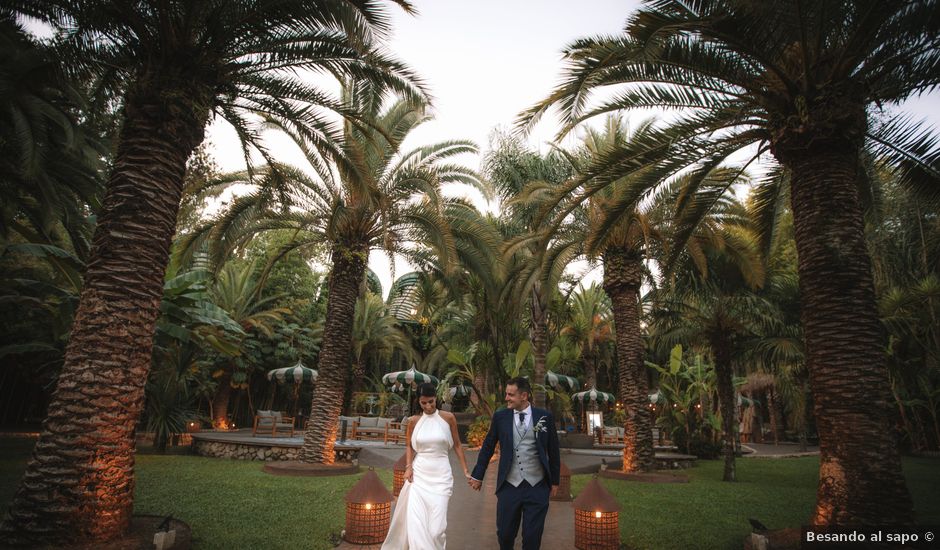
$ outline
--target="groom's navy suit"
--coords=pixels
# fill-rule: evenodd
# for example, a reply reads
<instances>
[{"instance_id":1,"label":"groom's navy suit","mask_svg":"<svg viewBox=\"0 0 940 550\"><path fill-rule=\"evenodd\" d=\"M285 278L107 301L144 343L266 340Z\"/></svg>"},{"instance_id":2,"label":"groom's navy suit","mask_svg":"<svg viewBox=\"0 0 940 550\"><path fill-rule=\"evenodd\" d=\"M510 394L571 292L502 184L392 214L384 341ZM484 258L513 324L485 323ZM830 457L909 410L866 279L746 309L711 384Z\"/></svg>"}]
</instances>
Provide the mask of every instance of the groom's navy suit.
<instances>
[{"instance_id":1,"label":"groom's navy suit","mask_svg":"<svg viewBox=\"0 0 940 550\"><path fill-rule=\"evenodd\" d=\"M534 486L525 479L515 487L508 479L515 460L519 460L514 451L519 445L519 434L514 440L514 409L504 409L494 413L489 430L482 444L476 465L472 473L473 478L482 481L498 441L501 449L496 486L497 503L497 531L501 549L512 549L521 521L522 526L524 550L534 550L539 549L549 502L551 487L560 483L560 462L558 438L553 418L548 411L531 407L531 432L534 436L534 449L544 474ZM525 448L532 449L531 438Z\"/></svg>"}]
</instances>

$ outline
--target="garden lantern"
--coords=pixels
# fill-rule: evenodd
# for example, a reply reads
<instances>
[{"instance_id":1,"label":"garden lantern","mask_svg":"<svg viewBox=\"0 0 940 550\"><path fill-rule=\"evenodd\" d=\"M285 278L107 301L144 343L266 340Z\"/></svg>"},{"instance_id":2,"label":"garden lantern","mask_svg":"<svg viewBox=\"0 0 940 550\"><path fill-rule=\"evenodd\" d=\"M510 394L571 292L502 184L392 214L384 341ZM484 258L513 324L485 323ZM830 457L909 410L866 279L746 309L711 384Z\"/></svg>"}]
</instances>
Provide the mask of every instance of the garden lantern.
<instances>
[{"instance_id":1,"label":"garden lantern","mask_svg":"<svg viewBox=\"0 0 940 550\"><path fill-rule=\"evenodd\" d=\"M619 525L619 515L620 505L600 484L595 476L573 502L575 513L575 547L580 550L618 550L620 546Z\"/></svg>"},{"instance_id":2,"label":"garden lantern","mask_svg":"<svg viewBox=\"0 0 940 550\"><path fill-rule=\"evenodd\" d=\"M407 450L398 461L397 460L393 467L393 493L394 497L398 497L403 486L404 480L404 475L407 464Z\"/></svg>"},{"instance_id":3,"label":"garden lantern","mask_svg":"<svg viewBox=\"0 0 940 550\"><path fill-rule=\"evenodd\" d=\"M561 461L560 466L560 479L557 494L549 500L558 501L571 501L571 490L570 486L571 472L565 463Z\"/></svg>"},{"instance_id":4,"label":"garden lantern","mask_svg":"<svg viewBox=\"0 0 940 550\"><path fill-rule=\"evenodd\" d=\"M389 529L391 517L391 507L392 495L378 478L373 469L369 469L361 479L346 495L346 527L344 537L346 541L355 544L377 544L383 542Z\"/></svg>"}]
</instances>

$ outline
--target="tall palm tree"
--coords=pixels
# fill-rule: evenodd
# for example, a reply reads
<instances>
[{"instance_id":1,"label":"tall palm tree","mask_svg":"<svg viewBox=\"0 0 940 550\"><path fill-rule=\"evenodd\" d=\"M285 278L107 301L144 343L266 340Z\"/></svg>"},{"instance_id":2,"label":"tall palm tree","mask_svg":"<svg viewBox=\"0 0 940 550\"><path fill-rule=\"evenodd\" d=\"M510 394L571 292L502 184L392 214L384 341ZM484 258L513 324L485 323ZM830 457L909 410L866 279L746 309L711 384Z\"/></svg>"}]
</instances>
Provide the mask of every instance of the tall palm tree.
<instances>
[{"instance_id":1,"label":"tall palm tree","mask_svg":"<svg viewBox=\"0 0 940 550\"><path fill-rule=\"evenodd\" d=\"M449 161L456 155L476 152L475 144L465 141L449 141L402 151L402 140L427 119L424 102L416 98L388 95L382 88L363 81L352 81L343 86L344 103L357 114L358 122L345 121L339 146L326 148L290 126L282 127L302 149L315 175L311 176L298 169L277 165L267 165L253 183L256 190L236 199L227 211L186 237L185 248L192 248L208 240L214 257L221 258L260 232L285 229L293 231L293 239L280 248L280 255L302 247L328 245L331 263L326 317L318 366L320 375L313 397L310 422L304 436L301 459L308 462L333 464L337 417L341 411L351 353L351 336L356 306L370 251L376 249L406 257L415 265L424 266L437 256L445 271L453 268L457 243L449 221L461 227L472 207L462 200L445 198L440 191L447 184L481 185L473 171ZM225 184L239 183L239 174L225 177Z\"/></svg>"},{"instance_id":2,"label":"tall palm tree","mask_svg":"<svg viewBox=\"0 0 940 550\"><path fill-rule=\"evenodd\" d=\"M770 307L752 291L763 284L765 271L756 237L749 227L735 224L735 220L747 219L742 215L734 216L734 210L743 211L742 205L728 200L725 205L732 215L720 221L715 229L721 239L712 239L702 249L708 269L703 273L686 253L684 262L672 270L667 284L653 292L653 340L664 350L668 350L678 343L706 349L711 354L714 364L723 439L724 481L736 481L735 453L737 432L735 418L736 396L733 384L735 362L739 364L746 344L753 341L762 317L770 315Z\"/></svg>"},{"instance_id":3,"label":"tall palm tree","mask_svg":"<svg viewBox=\"0 0 940 550\"><path fill-rule=\"evenodd\" d=\"M628 214L610 219L607 215L620 194L618 189L629 182L620 180L591 198L586 209L587 235L583 241L586 255L590 257L600 257L603 265L603 288L611 300L618 365L618 394L625 410L622 471L648 471L655 468L651 413L648 406L648 386L640 321L643 315L640 292L646 270L644 262L647 256L646 250L660 234L654 223L643 209L637 208ZM652 127L652 120L643 122L632 133L628 131L621 117L612 115L607 120L603 131L588 129L583 142L584 154L588 159L603 155L629 141L642 140Z\"/></svg>"},{"instance_id":4,"label":"tall palm tree","mask_svg":"<svg viewBox=\"0 0 940 550\"><path fill-rule=\"evenodd\" d=\"M603 175L584 191L586 195L652 161L660 165L646 177L648 184L688 167L698 178L688 195L704 212L731 184L706 184L705 178L730 155L750 146L750 162L768 153L790 173L789 187L798 255L803 327L821 445L821 465L813 524L907 523L913 520L912 502L901 472L899 453L890 432L888 383L859 195L861 151L866 142L899 166L901 179L936 201L939 177L937 140L904 117L881 126L874 123L868 108L900 102L911 95L928 91L940 84L935 9L934 3L868 0L807 3L794 0L780 2L656 0L648 2L629 20L625 35L586 38L573 43L566 52L569 67L561 85L523 116L531 124L553 105L561 106L565 132L583 119L600 113L637 108L683 109L655 147L625 148L600 161L591 172ZM781 195L770 177L755 192L765 199L766 220L773 220ZM609 84L626 86L598 106L586 105L592 90Z\"/></svg>"},{"instance_id":5,"label":"tall palm tree","mask_svg":"<svg viewBox=\"0 0 940 550\"><path fill-rule=\"evenodd\" d=\"M94 80L122 105L121 130L93 240L83 291L63 366L43 430L2 530L13 543L50 544L65 540L106 541L121 535L130 525L133 495L134 431L141 410L163 280L178 212L186 160L203 139L207 123L214 114L231 122L247 148L253 144L267 157L258 127L250 123L260 115L286 119L307 133L311 139L325 144L332 132L326 113L331 110L349 114L337 101L302 80L299 72L314 71L371 78L417 96L410 72L376 48L389 31L389 15L376 2L279 0L202 2L142 0L115 3L92 0L16 0L4 3L5 9L50 23L57 32L58 48L70 68L84 81ZM407 1L395 2L410 11Z\"/></svg>"},{"instance_id":6,"label":"tall palm tree","mask_svg":"<svg viewBox=\"0 0 940 550\"><path fill-rule=\"evenodd\" d=\"M483 173L493 190L494 196L505 206L502 215L508 222L506 226L512 228L504 259L510 272L500 302L504 304L511 303L510 296L526 296L527 300L534 365L533 382L533 404L542 408L545 403L545 391L546 356L549 346L547 320L549 303L553 289L557 287L561 271L525 270L526 260L539 257L539 245L526 235L538 233L537 206L527 201L517 200L526 188L532 186L554 186L567 179L571 173L571 165L560 155L554 152L544 156L526 149L518 138L502 134L483 161Z\"/></svg>"}]
</instances>

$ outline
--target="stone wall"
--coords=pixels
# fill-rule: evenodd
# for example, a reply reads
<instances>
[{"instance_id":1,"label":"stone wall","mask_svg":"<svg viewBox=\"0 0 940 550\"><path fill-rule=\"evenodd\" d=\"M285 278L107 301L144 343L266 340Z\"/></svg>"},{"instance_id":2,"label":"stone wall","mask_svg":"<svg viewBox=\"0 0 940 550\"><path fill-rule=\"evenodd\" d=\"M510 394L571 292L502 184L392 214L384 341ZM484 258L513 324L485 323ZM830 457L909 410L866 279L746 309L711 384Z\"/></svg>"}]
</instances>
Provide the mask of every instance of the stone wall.
<instances>
[{"instance_id":1,"label":"stone wall","mask_svg":"<svg viewBox=\"0 0 940 550\"><path fill-rule=\"evenodd\" d=\"M201 456L238 459L243 460L273 461L296 460L299 458L300 447L265 446L249 445L227 442L210 441L201 439L193 439L192 448L194 453Z\"/></svg>"}]
</instances>

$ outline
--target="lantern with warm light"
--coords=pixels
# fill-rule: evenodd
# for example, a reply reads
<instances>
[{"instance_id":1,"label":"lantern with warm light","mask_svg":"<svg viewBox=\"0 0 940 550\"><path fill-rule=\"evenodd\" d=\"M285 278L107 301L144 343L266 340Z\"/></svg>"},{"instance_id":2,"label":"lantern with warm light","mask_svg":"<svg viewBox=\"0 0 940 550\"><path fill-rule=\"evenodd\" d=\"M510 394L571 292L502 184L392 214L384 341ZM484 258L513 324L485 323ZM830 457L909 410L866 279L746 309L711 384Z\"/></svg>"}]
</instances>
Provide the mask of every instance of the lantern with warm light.
<instances>
[{"instance_id":1,"label":"lantern with warm light","mask_svg":"<svg viewBox=\"0 0 940 550\"><path fill-rule=\"evenodd\" d=\"M575 510L575 547L580 550L618 550L620 546L619 517L620 504L599 484L596 475L587 485L573 502L573 506Z\"/></svg>"},{"instance_id":2,"label":"lantern with warm light","mask_svg":"<svg viewBox=\"0 0 940 550\"><path fill-rule=\"evenodd\" d=\"M557 494L549 499L551 500L556 501L571 501L571 490L570 486L571 472L565 463L561 461L560 466L560 479Z\"/></svg>"},{"instance_id":3,"label":"lantern with warm light","mask_svg":"<svg viewBox=\"0 0 940 550\"><path fill-rule=\"evenodd\" d=\"M392 495L386 488L371 467L361 479L346 495L346 527L344 537L346 541L355 544L377 544L383 542L389 529L391 517L391 507Z\"/></svg>"},{"instance_id":4,"label":"lantern with warm light","mask_svg":"<svg viewBox=\"0 0 940 550\"><path fill-rule=\"evenodd\" d=\"M393 466L393 493L394 497L398 497L403 486L404 480L404 476L407 464L407 451L401 457Z\"/></svg>"}]
</instances>

